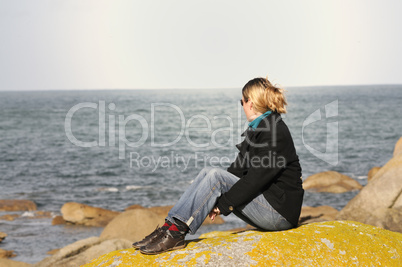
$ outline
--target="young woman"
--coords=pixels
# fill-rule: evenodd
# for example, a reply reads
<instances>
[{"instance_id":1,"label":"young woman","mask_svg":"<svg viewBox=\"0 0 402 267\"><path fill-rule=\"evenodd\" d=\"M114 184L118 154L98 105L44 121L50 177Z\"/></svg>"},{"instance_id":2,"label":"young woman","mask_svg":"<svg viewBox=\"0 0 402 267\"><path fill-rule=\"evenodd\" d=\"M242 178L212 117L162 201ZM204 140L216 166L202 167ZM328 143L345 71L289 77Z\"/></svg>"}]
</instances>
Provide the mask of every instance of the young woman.
<instances>
[{"instance_id":1,"label":"young woman","mask_svg":"<svg viewBox=\"0 0 402 267\"><path fill-rule=\"evenodd\" d=\"M213 220L218 214L228 215L232 212L246 222L260 229L274 231L285 230L297 226L302 204L304 191L302 187L301 169L291 135L280 114L285 112L287 103L282 89L275 87L266 78L256 78L251 80L243 87L241 103L249 124L248 129L241 135L245 137L243 142L235 146L239 149L238 156L226 171L218 168L204 168L170 211L163 225L141 241L133 243L133 247L138 248L145 254L156 254L185 247L185 235L189 232L194 234L208 215Z\"/></svg>"}]
</instances>

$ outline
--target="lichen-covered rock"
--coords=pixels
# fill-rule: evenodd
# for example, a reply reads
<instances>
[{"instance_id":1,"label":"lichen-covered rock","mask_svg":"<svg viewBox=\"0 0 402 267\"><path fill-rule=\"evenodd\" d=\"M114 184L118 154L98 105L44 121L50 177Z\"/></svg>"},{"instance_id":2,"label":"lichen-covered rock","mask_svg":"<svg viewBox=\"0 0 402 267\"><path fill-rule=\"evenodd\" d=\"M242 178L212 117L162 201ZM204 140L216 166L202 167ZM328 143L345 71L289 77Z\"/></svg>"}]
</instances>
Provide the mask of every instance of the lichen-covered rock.
<instances>
[{"instance_id":1,"label":"lichen-covered rock","mask_svg":"<svg viewBox=\"0 0 402 267\"><path fill-rule=\"evenodd\" d=\"M363 187L360 183L348 176L342 174L335 171L325 171L327 172L322 172L309 176L303 183L303 189L317 192L340 193L348 192L355 190L359 190Z\"/></svg>"},{"instance_id":2,"label":"lichen-covered rock","mask_svg":"<svg viewBox=\"0 0 402 267\"><path fill-rule=\"evenodd\" d=\"M355 266L377 266L380 262L382 266L400 266L402 255L402 234L351 221L332 221L304 225L297 228L285 231L271 232L247 231L235 233L227 232L215 232L200 236L200 239L189 241L186 248L157 255L143 255L138 250L130 249L115 251L102 256L85 265L87 267L116 266L200 266L204 265L215 266Z\"/></svg>"}]
</instances>

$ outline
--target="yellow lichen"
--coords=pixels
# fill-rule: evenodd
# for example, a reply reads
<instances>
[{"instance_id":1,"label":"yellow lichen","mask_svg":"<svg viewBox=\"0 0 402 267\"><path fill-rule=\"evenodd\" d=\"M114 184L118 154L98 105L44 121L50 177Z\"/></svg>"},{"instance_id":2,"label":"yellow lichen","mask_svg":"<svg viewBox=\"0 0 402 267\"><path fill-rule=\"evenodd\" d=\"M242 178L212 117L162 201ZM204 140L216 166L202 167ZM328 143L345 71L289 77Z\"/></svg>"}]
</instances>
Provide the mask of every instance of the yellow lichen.
<instances>
[{"instance_id":1,"label":"yellow lichen","mask_svg":"<svg viewBox=\"0 0 402 267\"><path fill-rule=\"evenodd\" d=\"M239 233L221 232L215 232L203 235L197 240L188 243L186 248L157 255L143 255L137 250L132 249L115 251L102 256L86 265L85 267L120 266L194 266L206 264L217 265L222 265L287 266L349 266L353 265L368 266L380 264L384 266L401 266L402 248L402 234L355 222L347 221L332 221L334 222L314 223L305 225L287 231L271 232L247 231Z\"/></svg>"},{"instance_id":2,"label":"yellow lichen","mask_svg":"<svg viewBox=\"0 0 402 267\"><path fill-rule=\"evenodd\" d=\"M253 259L258 262L256 266L263 264L274 265L289 265L293 266L320 265L334 266L356 264L363 266L367 266L380 261L382 264L395 266L399 262L395 260L400 257L402 252L402 236L401 234L354 222L327 222L325 223L320 223L305 225L291 231L276 232L269 235L263 235L260 242L256 243L255 249L248 253ZM279 243L280 249L280 255L276 255L272 258L272 246ZM320 234L316 233L316 227L335 226L333 227L328 227L325 233L323 228ZM384 244L395 249L389 252L384 248ZM286 242L283 241L286 235ZM358 227L359 232L355 231Z\"/></svg>"}]
</instances>

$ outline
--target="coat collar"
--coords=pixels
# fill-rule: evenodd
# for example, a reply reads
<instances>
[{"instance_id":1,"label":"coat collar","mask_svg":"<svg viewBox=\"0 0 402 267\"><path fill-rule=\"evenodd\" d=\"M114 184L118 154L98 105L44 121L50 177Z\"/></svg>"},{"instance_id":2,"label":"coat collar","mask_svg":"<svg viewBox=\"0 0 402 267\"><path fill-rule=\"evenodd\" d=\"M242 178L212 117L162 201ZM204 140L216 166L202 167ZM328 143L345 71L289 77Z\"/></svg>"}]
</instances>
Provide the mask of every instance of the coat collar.
<instances>
[{"instance_id":1,"label":"coat collar","mask_svg":"<svg viewBox=\"0 0 402 267\"><path fill-rule=\"evenodd\" d=\"M236 145L237 148L242 152L242 148L245 149L246 144L249 144L253 137L258 133L269 127L274 123L278 123L282 119L280 114L276 112L273 112L262 120L261 121L258 126L255 130L251 130L248 128L241 134L242 138L244 135L245 139L242 142Z\"/></svg>"},{"instance_id":2,"label":"coat collar","mask_svg":"<svg viewBox=\"0 0 402 267\"><path fill-rule=\"evenodd\" d=\"M250 130L250 128L247 128L241 135L242 137L247 135L249 137L253 136L253 133L257 132L262 129L265 128L273 122L278 123L282 118L280 114L276 112L274 112L262 119L258 126L255 130Z\"/></svg>"}]
</instances>

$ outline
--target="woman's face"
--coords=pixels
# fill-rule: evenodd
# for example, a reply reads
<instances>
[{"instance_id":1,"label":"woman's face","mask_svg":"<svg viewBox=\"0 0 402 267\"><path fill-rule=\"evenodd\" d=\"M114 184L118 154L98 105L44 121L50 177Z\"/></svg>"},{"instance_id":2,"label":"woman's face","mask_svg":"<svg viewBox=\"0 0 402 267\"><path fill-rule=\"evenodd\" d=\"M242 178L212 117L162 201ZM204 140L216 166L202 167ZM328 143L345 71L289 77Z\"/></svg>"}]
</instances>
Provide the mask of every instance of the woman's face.
<instances>
[{"instance_id":1,"label":"woman's face","mask_svg":"<svg viewBox=\"0 0 402 267\"><path fill-rule=\"evenodd\" d=\"M245 113L246 117L248 121L252 121L252 119L251 117L255 115L252 107L252 100L250 99L248 99L247 103L244 98L244 96L242 96L243 104L243 109Z\"/></svg>"}]
</instances>

